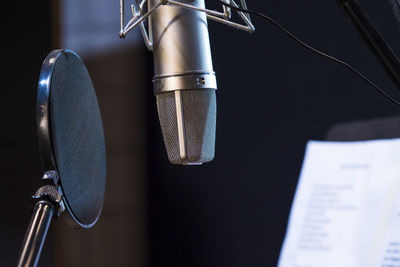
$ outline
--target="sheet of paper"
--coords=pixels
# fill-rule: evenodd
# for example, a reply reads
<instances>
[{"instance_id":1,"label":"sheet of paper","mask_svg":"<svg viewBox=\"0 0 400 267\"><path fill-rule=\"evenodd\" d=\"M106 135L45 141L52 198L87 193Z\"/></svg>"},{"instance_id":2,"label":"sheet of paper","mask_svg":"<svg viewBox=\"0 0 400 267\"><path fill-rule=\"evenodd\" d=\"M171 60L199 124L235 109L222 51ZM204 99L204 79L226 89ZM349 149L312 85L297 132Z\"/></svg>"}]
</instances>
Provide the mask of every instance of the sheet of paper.
<instances>
[{"instance_id":1,"label":"sheet of paper","mask_svg":"<svg viewBox=\"0 0 400 267\"><path fill-rule=\"evenodd\" d=\"M391 267L400 266L400 139L386 140L363 141L357 142L330 142L310 141L307 145L306 153L290 215L286 236L282 248L278 267Z\"/></svg>"},{"instance_id":2,"label":"sheet of paper","mask_svg":"<svg viewBox=\"0 0 400 267\"><path fill-rule=\"evenodd\" d=\"M400 267L400 197L397 195L397 200L393 208L392 213L388 219L388 222L386 226L386 230L384 234L384 242L380 252L378 260L380 264L376 266L385 267Z\"/></svg>"}]
</instances>

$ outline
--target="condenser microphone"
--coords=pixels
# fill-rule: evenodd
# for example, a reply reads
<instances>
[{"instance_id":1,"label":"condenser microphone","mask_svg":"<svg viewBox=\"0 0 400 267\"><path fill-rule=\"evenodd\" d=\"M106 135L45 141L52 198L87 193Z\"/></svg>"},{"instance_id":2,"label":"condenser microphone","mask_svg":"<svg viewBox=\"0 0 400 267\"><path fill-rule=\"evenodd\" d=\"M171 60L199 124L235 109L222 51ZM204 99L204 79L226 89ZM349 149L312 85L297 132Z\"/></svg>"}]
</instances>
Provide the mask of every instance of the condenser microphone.
<instances>
[{"instance_id":1,"label":"condenser microphone","mask_svg":"<svg viewBox=\"0 0 400 267\"><path fill-rule=\"evenodd\" d=\"M216 93L217 85L212 63L206 13L173 5L162 5L151 14L149 22L153 44L154 62L154 74L153 83L160 123L164 141L169 160L172 164L195 165L211 161L214 157L215 147L216 121ZM187 4L204 9L204 0L180 0L179 3ZM160 0L150 0L150 9L158 4Z\"/></svg>"},{"instance_id":2,"label":"condenser microphone","mask_svg":"<svg viewBox=\"0 0 400 267\"><path fill-rule=\"evenodd\" d=\"M217 86L215 74L213 70L209 40L207 18L211 19L238 29L252 33L255 29L249 15L237 10L238 15L244 23L231 22L231 10L226 4L238 9L247 8L245 0L240 0L240 6L233 0L223 0L222 11L206 10L204 0L136 0L132 6L132 17L125 26L124 19L124 0L120 0L120 37L124 38L128 32L137 26L141 29L147 47L154 52L154 74L153 82L161 128L168 157L171 163L187 165L197 165L213 160L215 151L216 115L216 92ZM148 31L144 23L148 19Z\"/></svg>"}]
</instances>

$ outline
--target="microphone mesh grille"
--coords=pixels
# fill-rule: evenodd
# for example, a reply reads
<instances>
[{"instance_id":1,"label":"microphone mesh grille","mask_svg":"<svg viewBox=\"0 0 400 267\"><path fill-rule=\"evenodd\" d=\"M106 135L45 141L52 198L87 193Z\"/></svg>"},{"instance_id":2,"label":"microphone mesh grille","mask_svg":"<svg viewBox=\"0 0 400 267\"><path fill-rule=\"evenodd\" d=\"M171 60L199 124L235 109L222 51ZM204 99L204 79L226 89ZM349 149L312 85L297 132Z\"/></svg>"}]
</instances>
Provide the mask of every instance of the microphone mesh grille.
<instances>
[{"instance_id":1,"label":"microphone mesh grille","mask_svg":"<svg viewBox=\"0 0 400 267\"><path fill-rule=\"evenodd\" d=\"M175 92L169 92L157 95L156 94L157 107L158 113L164 141L168 156L169 159L172 163L179 164L180 158L179 139L178 132L176 108L175 99Z\"/></svg>"},{"instance_id":2,"label":"microphone mesh grille","mask_svg":"<svg viewBox=\"0 0 400 267\"><path fill-rule=\"evenodd\" d=\"M177 101L175 91L160 94L156 95L157 107L165 145L170 162L176 164L197 164L210 161L214 158L215 146L216 116L216 94L214 89L203 89L201 90L180 90L182 107L181 105L185 150L185 157L182 158L179 139L178 124Z\"/></svg>"}]
</instances>

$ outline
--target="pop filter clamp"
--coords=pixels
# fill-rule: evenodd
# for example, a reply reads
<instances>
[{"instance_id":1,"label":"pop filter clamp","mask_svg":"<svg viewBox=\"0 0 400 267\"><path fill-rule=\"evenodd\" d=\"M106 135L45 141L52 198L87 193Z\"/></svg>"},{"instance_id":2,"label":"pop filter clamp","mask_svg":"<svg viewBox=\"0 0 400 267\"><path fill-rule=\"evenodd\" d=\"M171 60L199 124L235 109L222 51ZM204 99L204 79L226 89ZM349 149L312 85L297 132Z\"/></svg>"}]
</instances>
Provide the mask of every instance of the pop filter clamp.
<instances>
[{"instance_id":1,"label":"pop filter clamp","mask_svg":"<svg viewBox=\"0 0 400 267\"><path fill-rule=\"evenodd\" d=\"M105 148L102 122L94 88L88 72L84 64L77 54L70 50L53 50L45 59L42 66L39 80L37 98L37 129L38 141L43 163L44 173L42 178L43 186L39 188L33 196L34 204L33 214L25 235L19 257L17 266L21 267L36 266L52 219L65 214L69 223L76 227L83 228L92 227L97 221L101 213L104 197L106 169ZM63 213L65 209L69 211Z\"/></svg>"}]
</instances>

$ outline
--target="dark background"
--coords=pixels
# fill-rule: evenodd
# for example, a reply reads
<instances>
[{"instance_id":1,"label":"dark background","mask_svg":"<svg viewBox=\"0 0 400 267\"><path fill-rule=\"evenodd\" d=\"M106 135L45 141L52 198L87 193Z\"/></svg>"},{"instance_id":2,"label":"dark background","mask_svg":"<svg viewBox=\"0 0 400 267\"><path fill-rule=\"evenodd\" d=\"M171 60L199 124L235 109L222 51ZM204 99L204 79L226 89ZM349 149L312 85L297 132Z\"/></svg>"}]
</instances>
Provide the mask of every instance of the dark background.
<instances>
[{"instance_id":1,"label":"dark background","mask_svg":"<svg viewBox=\"0 0 400 267\"><path fill-rule=\"evenodd\" d=\"M143 144L138 154L143 156L136 163L146 170L143 175L145 184L140 191L135 193L145 199L143 219L146 223L140 256L135 254L136 248L122 250L127 262L118 264L82 264L82 266L276 266L286 228L286 224L301 165L306 142L311 139L323 139L329 128L338 122L381 117L398 114L399 110L347 70L305 50L265 21L252 17L257 31L250 35L210 21L209 28L214 67L218 82L217 100L218 106L216 156L214 161L202 166L182 167L169 164L163 144L151 85L152 69L152 55L142 47L138 48L139 58L123 48L117 56L103 57L111 66L117 57L145 66L140 72L131 72L127 81L142 77L145 81L141 87L131 89L142 92L136 102L146 103L130 113L140 112L144 116L138 131L145 132L146 136L139 135ZM60 47L56 40L63 33L57 30L59 18L51 1L20 1L1 9L1 16L4 20L2 48L2 81L0 119L3 125L0 129L0 162L2 181L0 235L0 266L9 266L14 263L29 219L29 198L39 183L41 168L35 133L35 102L37 82L42 61L52 49ZM265 12L306 42L353 65L394 96L399 96L391 82L334 1L307 0L299 1L248 1L248 8ZM400 49L399 29L388 1L362 0L361 2L394 50ZM103 116L108 144L121 137L110 122L119 118L110 116L122 105L116 101L108 103L104 92L100 89L100 107L106 107ZM87 57L87 65L97 90L108 83L99 81L119 75L111 67L105 72L96 72L96 58ZM42 266L61 266L60 262L54 259L52 251L64 240L49 238L41 260ZM91 257L116 258L112 251L96 250L103 242L94 242L91 251L101 251ZM109 189L105 198L111 200L118 197L118 192ZM134 256L147 259L138 263L125 256L130 253ZM115 181L109 167L108 185L111 189ZM207 1L208 7L217 7L212 1ZM59 231L65 231L65 226L56 226ZM135 126L135 121L123 123ZM118 247L118 239L111 245ZM105 209L106 216L111 209Z\"/></svg>"},{"instance_id":2,"label":"dark background","mask_svg":"<svg viewBox=\"0 0 400 267\"><path fill-rule=\"evenodd\" d=\"M152 147L155 160L150 177L150 259L153 266L276 266L286 227L287 218L301 165L306 141L312 139L323 139L327 131L334 123L397 114L398 110L361 81L342 67L310 53L285 36L268 23L257 18L253 18L257 31L253 34L241 32L213 22L209 22L214 67L216 72L219 88L217 92L218 113L216 152L216 160L201 167L181 167L168 164L164 150L160 149L161 137L157 125L153 124L157 144ZM347 61L358 68L384 88L394 93L393 86L374 59L335 2L331 1L248 1L249 8L262 11L276 19L297 36L315 47ZM399 32L388 1L361 1L394 48L399 48ZM157 121L154 115L152 121Z\"/></svg>"},{"instance_id":3,"label":"dark background","mask_svg":"<svg viewBox=\"0 0 400 267\"><path fill-rule=\"evenodd\" d=\"M50 1L40 1L36 3L29 1L22 1L17 3L7 4L1 8L2 32L1 72L0 109L0 154L1 186L0 207L1 211L0 234L0 266L13 266L23 239L25 228L28 224L30 215L28 208L30 204L30 197L38 187L41 175L41 161L36 140L36 123L35 119L36 91L41 63L51 48L51 10ZM49 257L43 257L43 263L50 264ZM50 245L45 248L50 251Z\"/></svg>"}]
</instances>

